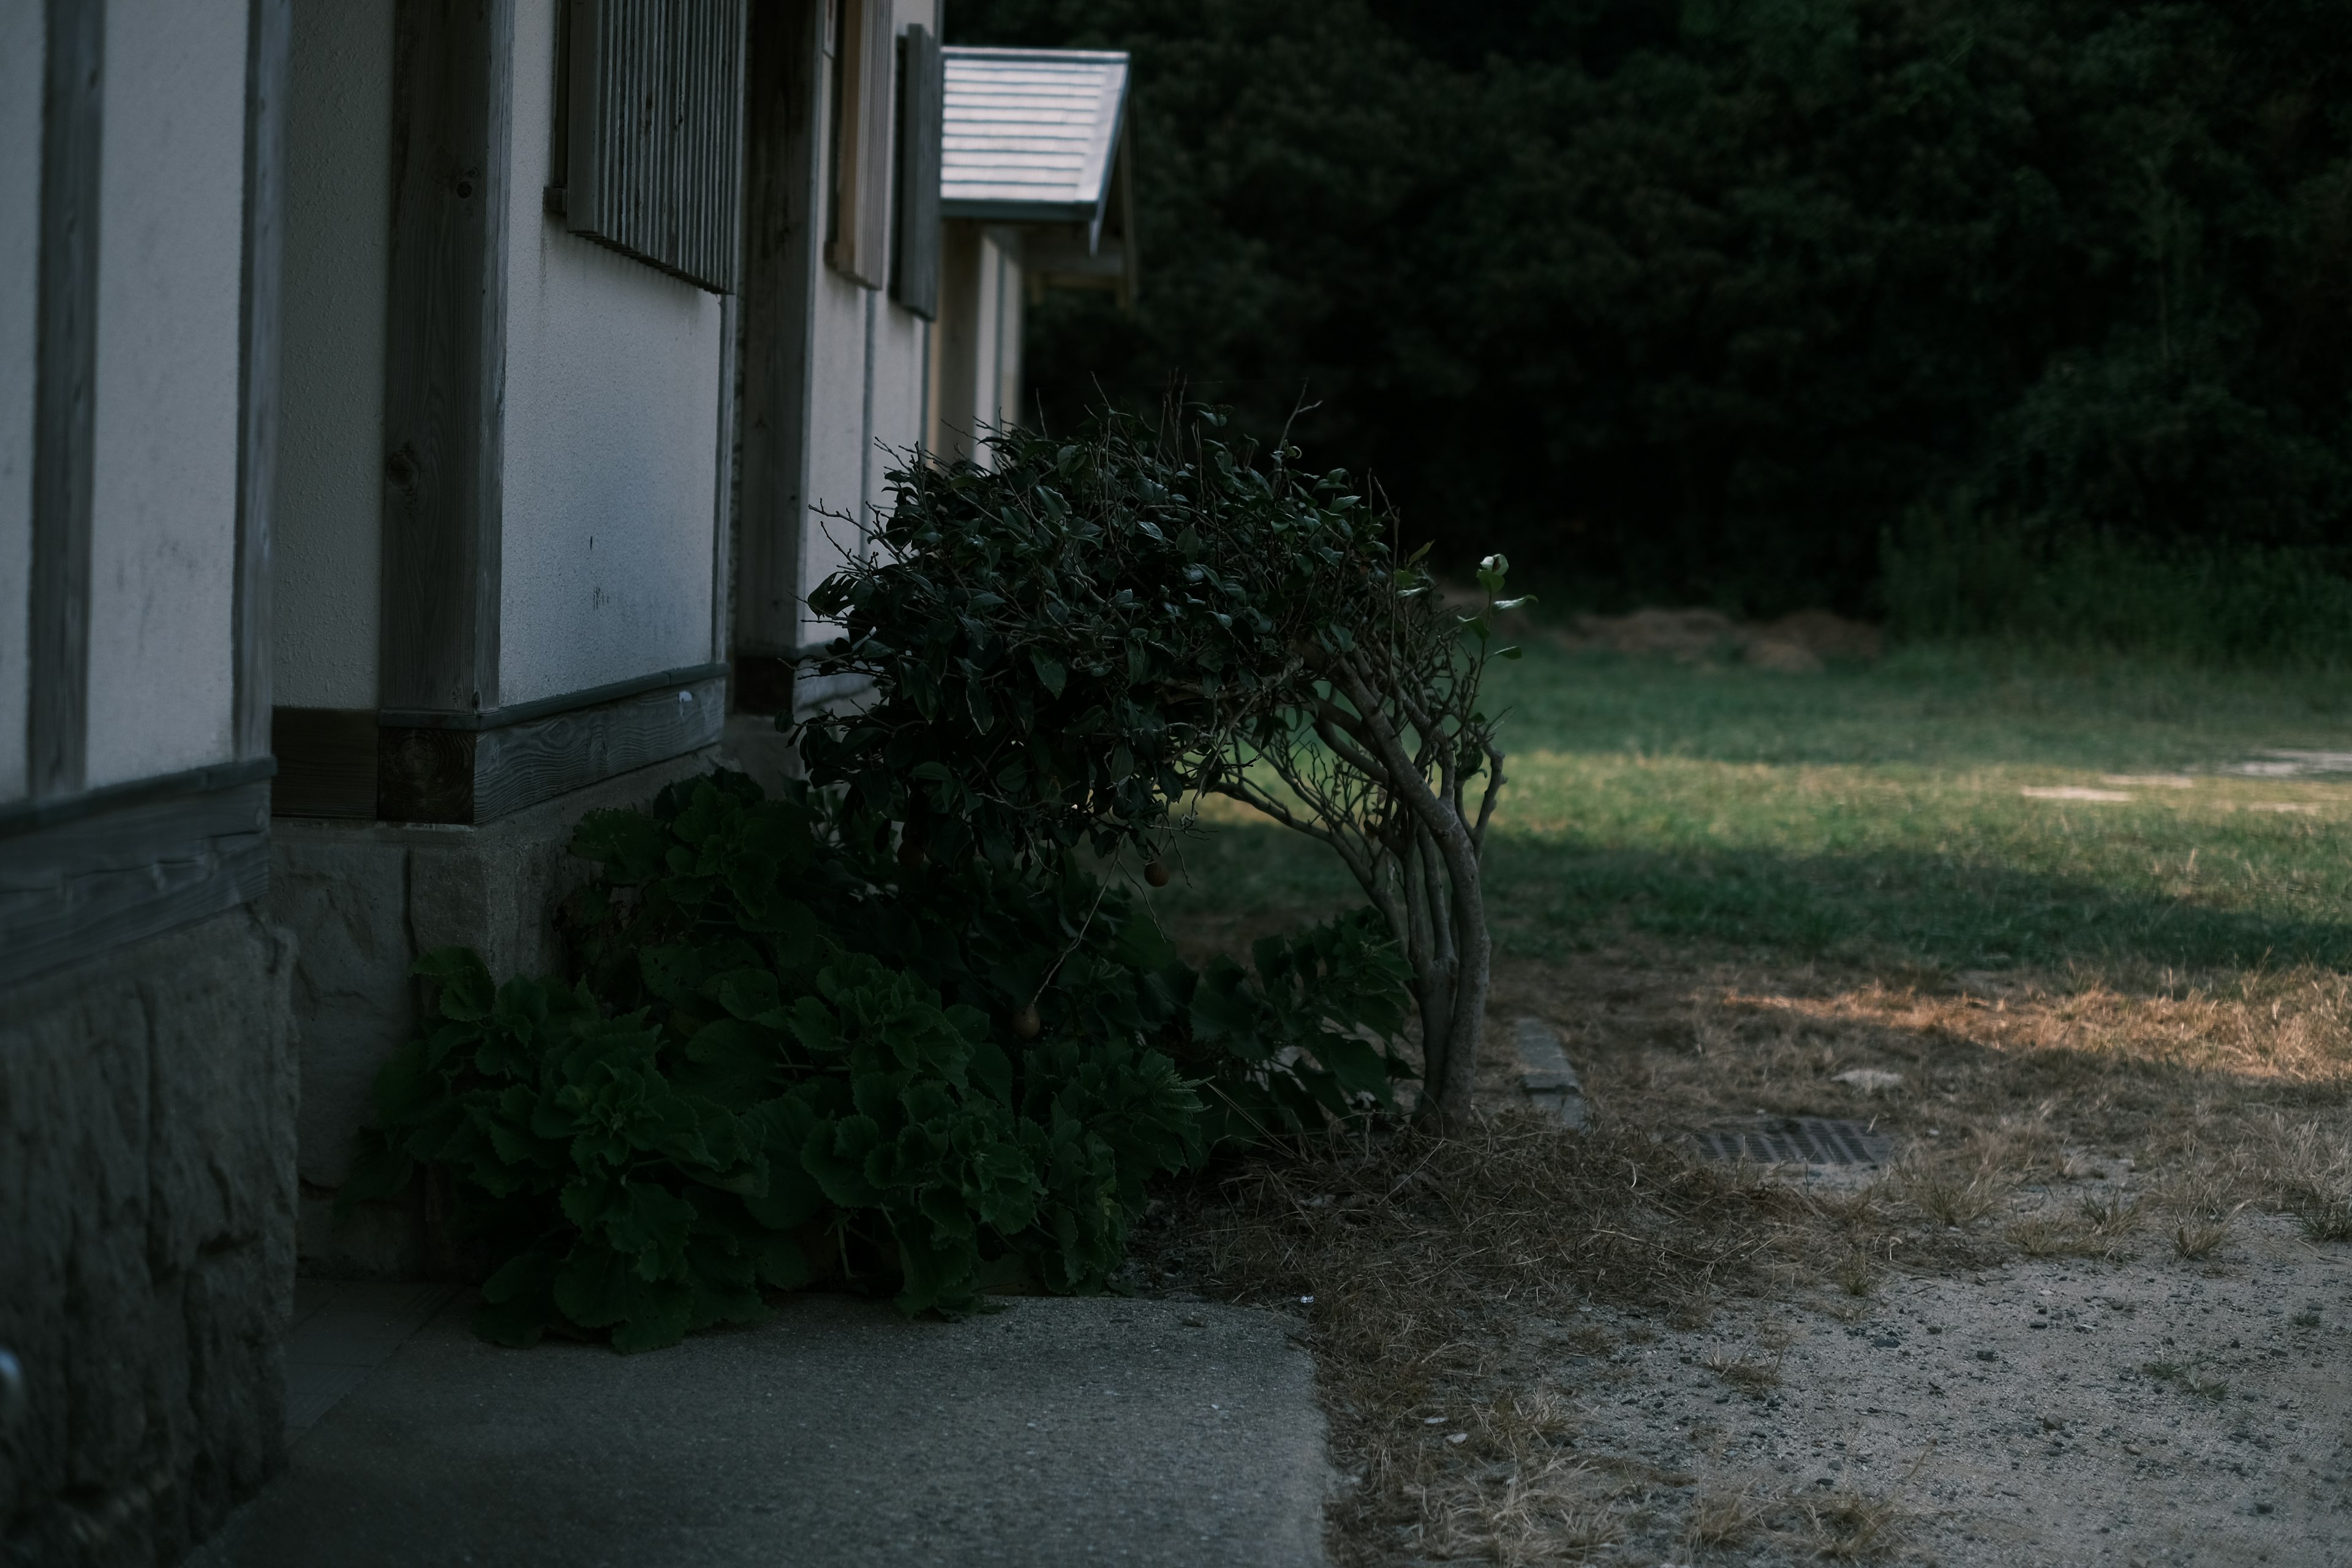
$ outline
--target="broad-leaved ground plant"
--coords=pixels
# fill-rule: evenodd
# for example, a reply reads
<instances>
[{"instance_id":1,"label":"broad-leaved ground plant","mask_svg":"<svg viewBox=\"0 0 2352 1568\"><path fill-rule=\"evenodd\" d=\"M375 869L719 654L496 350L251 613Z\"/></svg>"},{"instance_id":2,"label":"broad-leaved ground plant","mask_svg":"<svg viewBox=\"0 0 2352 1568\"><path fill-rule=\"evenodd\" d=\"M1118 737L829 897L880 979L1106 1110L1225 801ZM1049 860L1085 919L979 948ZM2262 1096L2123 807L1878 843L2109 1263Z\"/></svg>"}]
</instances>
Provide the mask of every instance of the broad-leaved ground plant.
<instances>
[{"instance_id":1,"label":"broad-leaved ground plant","mask_svg":"<svg viewBox=\"0 0 2352 1568\"><path fill-rule=\"evenodd\" d=\"M1255 973L1224 960L1200 973L1182 963L1130 895L1060 857L1003 867L981 858L905 864L872 816L804 788L772 800L743 775L722 773L669 787L646 811L591 813L572 846L602 869L563 911L579 961L575 980L493 979L472 953L445 950L421 962L434 1016L381 1075L378 1121L341 1200L345 1205L397 1195L432 1166L452 1201L449 1228L487 1272L478 1327L501 1342L528 1343L551 1331L651 1349L703 1326L759 1316L767 1294L824 1280L893 1294L903 1310L971 1311L989 1287L1024 1280L1063 1292L1102 1289L1118 1266L1150 1176L1191 1167L1218 1144L1297 1131L1381 1102L1404 1064L1383 1046L1403 1023L1403 967L1375 925L1349 921L1258 943Z\"/></svg>"}]
</instances>

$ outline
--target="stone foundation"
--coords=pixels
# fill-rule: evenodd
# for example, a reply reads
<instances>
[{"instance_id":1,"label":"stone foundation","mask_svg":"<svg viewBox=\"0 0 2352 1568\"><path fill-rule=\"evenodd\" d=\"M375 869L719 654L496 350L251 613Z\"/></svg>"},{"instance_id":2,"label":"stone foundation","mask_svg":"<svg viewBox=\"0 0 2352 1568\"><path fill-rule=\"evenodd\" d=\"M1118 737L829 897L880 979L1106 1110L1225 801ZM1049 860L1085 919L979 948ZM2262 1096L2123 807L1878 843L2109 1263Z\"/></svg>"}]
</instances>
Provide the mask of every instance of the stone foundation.
<instances>
[{"instance_id":1,"label":"stone foundation","mask_svg":"<svg viewBox=\"0 0 2352 1568\"><path fill-rule=\"evenodd\" d=\"M174 1561L283 1464L285 1415L280 1347L294 1278L296 1075L289 1008L294 942L244 908L0 991L0 1343L21 1360L27 1395L19 1418L0 1427L0 1563L144 1566Z\"/></svg>"},{"instance_id":2,"label":"stone foundation","mask_svg":"<svg viewBox=\"0 0 2352 1568\"><path fill-rule=\"evenodd\" d=\"M587 810L643 806L667 783L709 771L722 760L715 748L623 775L479 826L418 826L280 817L274 826L269 909L273 919L301 934L293 1005L300 1034L300 1268L318 1277L411 1279L433 1276L444 1267L425 1251L428 1233L420 1209L376 1205L339 1226L331 1215L335 1193L348 1175L358 1131L373 1116L373 1083L383 1061L418 1026L418 987L408 973L419 955L444 946L470 946L498 978L560 972L564 959L551 917L558 901L591 877L593 867L566 853L573 827Z\"/></svg>"}]
</instances>

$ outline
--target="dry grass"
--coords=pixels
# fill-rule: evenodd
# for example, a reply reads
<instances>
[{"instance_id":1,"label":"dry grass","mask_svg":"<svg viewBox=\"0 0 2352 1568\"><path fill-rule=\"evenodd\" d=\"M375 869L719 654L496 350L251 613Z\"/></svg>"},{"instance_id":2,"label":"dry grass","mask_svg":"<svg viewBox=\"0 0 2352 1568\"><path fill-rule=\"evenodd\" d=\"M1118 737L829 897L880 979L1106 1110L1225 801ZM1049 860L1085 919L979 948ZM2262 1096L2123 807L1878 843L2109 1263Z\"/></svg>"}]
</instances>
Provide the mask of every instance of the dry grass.
<instances>
[{"instance_id":1,"label":"dry grass","mask_svg":"<svg viewBox=\"0 0 2352 1568\"><path fill-rule=\"evenodd\" d=\"M2246 1205L2297 1213L2315 1238L2352 1238L2352 993L2341 976L2301 971L2222 984L2167 975L1966 975L1679 966L1664 951L1628 949L1552 965L1505 965L1494 1015L1535 1014L1560 1026L1604 1124L1580 1139L1517 1109L1497 1041L1482 1093L1498 1110L1453 1144L1395 1131L1254 1159L1178 1194L1181 1224L1147 1239L1147 1283L1263 1303L1314 1296L1309 1330L1341 1468L1360 1479L1330 1510L1333 1560L1352 1567L1457 1560L1536 1564L1746 1546L1797 1557L1882 1557L1901 1549L1903 1515L1891 1500L1843 1491L1783 1496L1722 1478L1672 1477L1580 1442L1570 1354L1629 1366L1650 1321L1702 1329L1727 1300L1763 1293L1854 1320L1887 1273L1982 1268L2010 1255L2119 1258L2147 1232L2185 1265L2220 1266L2231 1215ZM1868 1120L1903 1152L1893 1170L1862 1190L1801 1190L1687 1158L1679 1133L1762 1113ZM1702 1362L1731 1394L1777 1399L1780 1357L1742 1328ZM1901 1087L1866 1094L1833 1079L1856 1065L1904 1073ZM2221 1381L2194 1366L2168 1369L2172 1386L2200 1399L2221 1398ZM1614 1334L1578 1310L1589 1303L1622 1308Z\"/></svg>"},{"instance_id":2,"label":"dry grass","mask_svg":"<svg viewBox=\"0 0 2352 1568\"><path fill-rule=\"evenodd\" d=\"M1644 1130L1662 1132L1759 1115L1844 1115L1868 1121L1906 1151L1876 1202L1967 1236L2011 1213L2021 1187L2201 1171L2217 1182L2223 1200L2296 1212L2315 1237L2352 1231L2352 976L2314 968L2200 976L2162 970L1988 974L1677 964L1666 952L1633 945L1565 964L1510 963L1498 971L1497 1013L1534 1013L1560 1024L1591 1095ZM1856 1067L1904 1074L1899 1088L1866 1092L1837 1079ZM2077 1240L2110 1247L2119 1238L2112 1221L2079 1228Z\"/></svg>"},{"instance_id":3,"label":"dry grass","mask_svg":"<svg viewBox=\"0 0 2352 1568\"><path fill-rule=\"evenodd\" d=\"M1834 1561L1851 1561L1880 1555L1894 1544L1894 1538L1902 1516L1899 1507L1890 1500L1846 1490L1804 1505L1820 1555Z\"/></svg>"},{"instance_id":4,"label":"dry grass","mask_svg":"<svg viewBox=\"0 0 2352 1568\"><path fill-rule=\"evenodd\" d=\"M1783 1357L1778 1354L1768 1360L1744 1355L1725 1346L1717 1346L1709 1351L1703 1363L1727 1383L1745 1392L1759 1393L1780 1385Z\"/></svg>"},{"instance_id":5,"label":"dry grass","mask_svg":"<svg viewBox=\"0 0 2352 1568\"><path fill-rule=\"evenodd\" d=\"M1360 1479L1333 1508L1335 1556L1348 1563L1469 1555L1498 1562L1571 1561L1621 1537L1622 1477L1567 1458L1575 1426L1558 1390L1527 1375L1524 1359L1544 1341L1603 1357L1614 1343L1598 1326L1576 1324L1579 1305L1596 1299L1681 1313L1716 1287L1743 1279L1775 1214L1801 1207L1636 1133L1605 1131L1577 1138L1530 1114L1511 1111L1485 1119L1470 1136L1443 1142L1403 1131L1260 1159L1192 1190L1190 1222L1161 1235L1185 1256L1146 1254L1146 1266L1233 1300L1314 1299L1309 1332L1343 1468Z\"/></svg>"},{"instance_id":6,"label":"dry grass","mask_svg":"<svg viewBox=\"0 0 2352 1568\"><path fill-rule=\"evenodd\" d=\"M1684 1539L1686 1545L1695 1548L1725 1548L1743 1544L1755 1534L1769 1512L1752 1484L1734 1489L1712 1489L1701 1491L1696 1499L1685 1524Z\"/></svg>"}]
</instances>

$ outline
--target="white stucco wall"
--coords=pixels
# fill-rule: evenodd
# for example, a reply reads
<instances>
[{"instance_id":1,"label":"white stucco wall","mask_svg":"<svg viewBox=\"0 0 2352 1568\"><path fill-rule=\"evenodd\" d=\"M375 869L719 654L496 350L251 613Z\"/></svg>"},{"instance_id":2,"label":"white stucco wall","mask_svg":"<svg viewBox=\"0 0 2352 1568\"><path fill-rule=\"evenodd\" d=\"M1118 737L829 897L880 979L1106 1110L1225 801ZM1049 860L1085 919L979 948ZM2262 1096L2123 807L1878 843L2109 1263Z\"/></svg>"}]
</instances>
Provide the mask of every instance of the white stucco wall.
<instances>
[{"instance_id":1,"label":"white stucco wall","mask_svg":"<svg viewBox=\"0 0 2352 1568\"><path fill-rule=\"evenodd\" d=\"M382 474L394 0L294 0L287 141L289 146L280 383L282 390L273 529L274 701L280 706L371 709L378 704Z\"/></svg>"},{"instance_id":2,"label":"white stucco wall","mask_svg":"<svg viewBox=\"0 0 2352 1568\"><path fill-rule=\"evenodd\" d=\"M44 61L44 7L28 2L0 5L0 802L20 798L26 790L26 766L33 421L35 409L41 132Z\"/></svg>"},{"instance_id":3,"label":"white stucco wall","mask_svg":"<svg viewBox=\"0 0 2352 1568\"><path fill-rule=\"evenodd\" d=\"M884 474L927 439L930 326L890 300L887 290L868 289L817 261L809 348L811 365L803 495L808 508L802 532L803 594L818 586L860 542L876 512L890 504ZM897 0L893 21L898 32L919 23L937 33L941 23L938 0ZM819 160L817 189L831 193L831 137L813 138ZM830 125L830 72L821 70L816 124ZM833 629L807 614L803 604L803 643L822 641Z\"/></svg>"},{"instance_id":4,"label":"white stucco wall","mask_svg":"<svg viewBox=\"0 0 2352 1568\"><path fill-rule=\"evenodd\" d=\"M551 98L556 66L554 0L519 0L516 9L503 494L500 703L515 704L711 660L723 306L718 297L572 234L544 209L543 192L551 176Z\"/></svg>"},{"instance_id":5,"label":"white stucco wall","mask_svg":"<svg viewBox=\"0 0 2352 1568\"><path fill-rule=\"evenodd\" d=\"M1009 430L1026 422L1028 412L1024 405L1023 349L1026 292L1018 233L992 229L983 234L983 250L993 253L992 264L988 269L992 280L991 338L993 374L984 403L993 410L987 422L995 430Z\"/></svg>"},{"instance_id":6,"label":"white stucco wall","mask_svg":"<svg viewBox=\"0 0 2352 1568\"><path fill-rule=\"evenodd\" d=\"M247 0L111 0L106 21L94 422L88 782L94 786L226 761L232 755L233 624Z\"/></svg>"},{"instance_id":7,"label":"white stucco wall","mask_svg":"<svg viewBox=\"0 0 2352 1568\"><path fill-rule=\"evenodd\" d=\"M865 510L873 479L866 459L868 328L874 326L873 342L879 345L879 316L893 308L884 296L819 263L809 339L811 366L805 459L807 466L801 580L803 595L815 588L859 548L869 521ZM829 637L830 626L808 615L803 603L803 644Z\"/></svg>"}]
</instances>

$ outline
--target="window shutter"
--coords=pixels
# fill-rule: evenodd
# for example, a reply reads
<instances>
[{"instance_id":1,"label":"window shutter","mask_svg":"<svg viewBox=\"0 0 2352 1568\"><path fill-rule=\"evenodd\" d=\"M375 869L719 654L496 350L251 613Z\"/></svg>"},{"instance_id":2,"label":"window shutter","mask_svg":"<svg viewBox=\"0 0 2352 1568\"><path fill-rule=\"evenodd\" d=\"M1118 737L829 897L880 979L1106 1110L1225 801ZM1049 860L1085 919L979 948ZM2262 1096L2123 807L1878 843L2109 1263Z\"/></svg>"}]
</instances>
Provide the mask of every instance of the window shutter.
<instances>
[{"instance_id":1,"label":"window shutter","mask_svg":"<svg viewBox=\"0 0 2352 1568\"><path fill-rule=\"evenodd\" d=\"M940 201L944 85L943 62L939 41L919 24L908 28L902 40L897 169L898 178L893 294L905 308L926 320L936 320L939 285Z\"/></svg>"},{"instance_id":2,"label":"window shutter","mask_svg":"<svg viewBox=\"0 0 2352 1568\"><path fill-rule=\"evenodd\" d=\"M736 289L746 0L572 0L564 214L569 228L715 292Z\"/></svg>"},{"instance_id":3,"label":"window shutter","mask_svg":"<svg viewBox=\"0 0 2352 1568\"><path fill-rule=\"evenodd\" d=\"M891 110L897 58L891 0L845 0L835 178L837 206L826 258L831 266L870 288L882 288L887 281L890 196Z\"/></svg>"}]
</instances>

